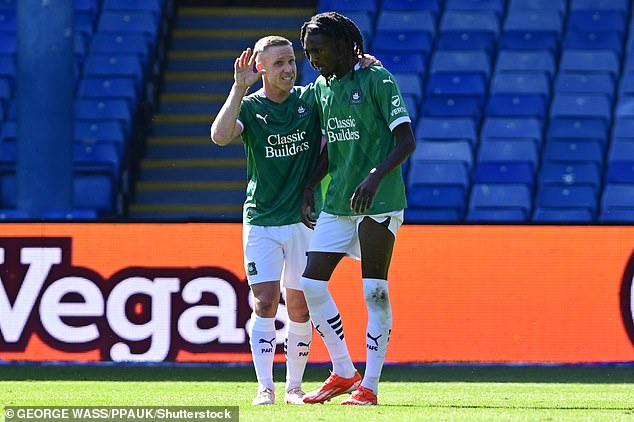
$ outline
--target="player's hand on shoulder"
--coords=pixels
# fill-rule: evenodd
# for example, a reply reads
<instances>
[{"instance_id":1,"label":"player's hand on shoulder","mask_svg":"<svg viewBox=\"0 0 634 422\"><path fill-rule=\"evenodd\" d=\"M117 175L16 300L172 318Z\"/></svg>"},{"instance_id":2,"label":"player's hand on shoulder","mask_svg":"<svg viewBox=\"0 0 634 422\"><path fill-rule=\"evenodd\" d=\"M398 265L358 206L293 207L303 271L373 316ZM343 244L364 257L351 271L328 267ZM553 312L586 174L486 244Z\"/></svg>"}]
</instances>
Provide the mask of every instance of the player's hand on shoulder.
<instances>
[{"instance_id":1,"label":"player's hand on shoulder","mask_svg":"<svg viewBox=\"0 0 634 422\"><path fill-rule=\"evenodd\" d=\"M370 66L382 66L382 62L374 56L366 53L367 54L365 54L359 58L359 64L361 68L366 68Z\"/></svg>"}]
</instances>

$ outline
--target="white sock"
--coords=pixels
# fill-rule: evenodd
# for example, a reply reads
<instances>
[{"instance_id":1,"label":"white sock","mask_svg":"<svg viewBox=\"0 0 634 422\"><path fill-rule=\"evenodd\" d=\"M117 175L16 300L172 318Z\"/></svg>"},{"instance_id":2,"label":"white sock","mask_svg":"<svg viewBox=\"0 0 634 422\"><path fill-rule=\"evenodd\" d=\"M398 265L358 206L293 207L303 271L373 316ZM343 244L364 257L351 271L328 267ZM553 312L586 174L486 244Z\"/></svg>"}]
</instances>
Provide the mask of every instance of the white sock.
<instances>
[{"instance_id":1,"label":"white sock","mask_svg":"<svg viewBox=\"0 0 634 422\"><path fill-rule=\"evenodd\" d=\"M310 321L304 323L294 322L289 320L287 324L287 335L285 340L286 364L286 391L296 388L301 388L302 379L308 358L309 347L312 339L312 327Z\"/></svg>"},{"instance_id":2,"label":"white sock","mask_svg":"<svg viewBox=\"0 0 634 422\"><path fill-rule=\"evenodd\" d=\"M259 385L274 390L273 373L273 366L276 343L275 318L264 318L252 313L251 318L250 343L255 371Z\"/></svg>"},{"instance_id":3,"label":"white sock","mask_svg":"<svg viewBox=\"0 0 634 422\"><path fill-rule=\"evenodd\" d=\"M349 378L353 377L356 371L351 359L344 336L342 321L337 307L328 289L327 282L302 277L301 282L302 286L313 324L322 337L327 348L333 364L333 372L338 375L345 378Z\"/></svg>"},{"instance_id":4,"label":"white sock","mask_svg":"<svg viewBox=\"0 0 634 422\"><path fill-rule=\"evenodd\" d=\"M377 395L380 376L383 367L392 326L392 315L389 297L387 280L363 278L363 289L368 315L368 320L366 336L366 368L363 380L361 385L372 390Z\"/></svg>"}]
</instances>

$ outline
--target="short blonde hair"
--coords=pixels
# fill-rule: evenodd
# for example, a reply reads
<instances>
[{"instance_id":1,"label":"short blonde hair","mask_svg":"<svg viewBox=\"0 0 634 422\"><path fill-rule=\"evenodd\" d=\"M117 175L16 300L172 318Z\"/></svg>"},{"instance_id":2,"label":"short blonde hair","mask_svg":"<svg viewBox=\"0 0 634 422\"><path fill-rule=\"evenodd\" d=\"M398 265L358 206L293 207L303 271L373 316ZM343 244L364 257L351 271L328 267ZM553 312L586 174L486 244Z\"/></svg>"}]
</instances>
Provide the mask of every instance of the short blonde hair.
<instances>
[{"instance_id":1,"label":"short blonde hair","mask_svg":"<svg viewBox=\"0 0 634 422\"><path fill-rule=\"evenodd\" d=\"M277 35L267 36L260 39L256 42L253 49L254 53L261 53L266 49L270 47L281 46L287 45L292 47L292 42L285 38Z\"/></svg>"}]
</instances>

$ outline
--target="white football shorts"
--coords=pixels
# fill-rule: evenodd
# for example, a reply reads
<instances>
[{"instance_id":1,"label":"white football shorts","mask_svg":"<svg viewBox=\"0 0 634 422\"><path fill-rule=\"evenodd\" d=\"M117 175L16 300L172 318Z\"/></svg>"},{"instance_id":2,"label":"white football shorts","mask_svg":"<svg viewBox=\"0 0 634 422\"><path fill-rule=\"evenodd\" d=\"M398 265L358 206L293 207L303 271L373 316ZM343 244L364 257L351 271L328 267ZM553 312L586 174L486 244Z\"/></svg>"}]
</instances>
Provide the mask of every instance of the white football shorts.
<instances>
[{"instance_id":1,"label":"white football shorts","mask_svg":"<svg viewBox=\"0 0 634 422\"><path fill-rule=\"evenodd\" d=\"M344 253L349 256L358 260L361 260L361 253L358 232L358 226L365 217L369 217L382 224L389 216L390 220L388 228L395 236L403 221L404 210L400 210L383 214L371 215L339 216L330 214L322 211L318 218L308 251L313 252L323 252Z\"/></svg>"},{"instance_id":2,"label":"white football shorts","mask_svg":"<svg viewBox=\"0 0 634 422\"><path fill-rule=\"evenodd\" d=\"M306 254L313 231L300 222L296 224L279 226L262 226L243 224L243 243L245 271L249 285L254 284L273 281L281 281L281 287L301 290L300 278L306 266Z\"/></svg>"}]
</instances>

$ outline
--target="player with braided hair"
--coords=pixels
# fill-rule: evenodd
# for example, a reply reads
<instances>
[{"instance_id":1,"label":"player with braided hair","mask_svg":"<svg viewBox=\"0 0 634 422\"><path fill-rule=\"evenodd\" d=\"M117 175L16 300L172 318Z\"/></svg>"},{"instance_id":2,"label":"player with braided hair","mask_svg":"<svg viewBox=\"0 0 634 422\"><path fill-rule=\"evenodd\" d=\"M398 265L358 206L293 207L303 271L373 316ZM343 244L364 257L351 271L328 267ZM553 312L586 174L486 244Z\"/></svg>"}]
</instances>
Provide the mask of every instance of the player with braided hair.
<instances>
[{"instance_id":1,"label":"player with braided hair","mask_svg":"<svg viewBox=\"0 0 634 422\"><path fill-rule=\"evenodd\" d=\"M364 52L362 34L352 20L334 12L314 15L301 29L301 41L310 64L320 72L315 87L321 127L327 141L326 154L322 153L322 163L309 178L303 193L302 212L304 224L315 229L307 254L307 263L301 282L313 325L319 329L330 355L333 365L332 374L319 389L304 396L305 403L321 403L346 392L354 393L341 404L376 405L380 374L384 363L392 325L392 316L387 279L396 233L402 222L406 200L401 165L415 149L415 142L404 101L394 77L385 68L373 67L362 69L355 67L358 55ZM366 368L363 379L355 369L346 344L341 317L328 288L328 281L337 265L345 255L361 260L363 290L368 316L366 339ZM327 171L331 177L322 211L316 222L310 220L309 213L314 207L314 188Z\"/></svg>"}]
</instances>

